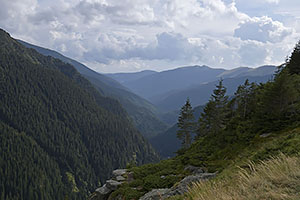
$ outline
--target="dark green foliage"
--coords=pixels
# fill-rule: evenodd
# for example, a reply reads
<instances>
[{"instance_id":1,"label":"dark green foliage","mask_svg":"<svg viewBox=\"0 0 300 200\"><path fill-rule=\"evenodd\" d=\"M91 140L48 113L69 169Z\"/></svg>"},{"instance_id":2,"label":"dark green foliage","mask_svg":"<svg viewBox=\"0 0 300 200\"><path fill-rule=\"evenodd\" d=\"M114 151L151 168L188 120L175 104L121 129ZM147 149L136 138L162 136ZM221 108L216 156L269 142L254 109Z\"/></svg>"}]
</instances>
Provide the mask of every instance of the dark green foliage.
<instances>
[{"instance_id":1,"label":"dark green foliage","mask_svg":"<svg viewBox=\"0 0 300 200\"><path fill-rule=\"evenodd\" d=\"M168 158L173 157L175 156L177 151L181 148L181 142L177 137L177 132L178 128L176 123L175 125L170 128L166 131L162 133L159 134L153 138L150 139L150 142L155 149L159 152L163 159L164 158ZM203 111L204 106L198 106L194 108L194 112L195 119L198 119Z\"/></svg>"},{"instance_id":2,"label":"dark green foliage","mask_svg":"<svg viewBox=\"0 0 300 200\"><path fill-rule=\"evenodd\" d=\"M213 93L209 101L206 105L200 118L199 117L198 128L197 133L198 137L209 134L215 134L217 133L225 127L227 118L228 110L227 108L228 96L226 96L226 89L223 85L223 80L220 80L219 83L213 91Z\"/></svg>"},{"instance_id":3,"label":"dark green foliage","mask_svg":"<svg viewBox=\"0 0 300 200\"><path fill-rule=\"evenodd\" d=\"M191 145L192 139L192 134L194 133L195 129L195 125L193 111L191 104L188 97L188 99L186 101L185 105L182 107L180 112L177 125L178 127L177 133L177 137L182 141L183 148L187 148Z\"/></svg>"},{"instance_id":4,"label":"dark green foliage","mask_svg":"<svg viewBox=\"0 0 300 200\"><path fill-rule=\"evenodd\" d=\"M252 113L254 108L253 106L255 103L254 93L257 86L253 81L251 84L247 78L243 85L240 85L237 90L235 94L233 99L232 104L229 104L231 110L235 110L235 114L242 118L243 119L245 119L251 115L251 111Z\"/></svg>"},{"instance_id":5,"label":"dark green foliage","mask_svg":"<svg viewBox=\"0 0 300 200\"><path fill-rule=\"evenodd\" d=\"M145 137L150 138L163 131L167 128L167 125L158 119L156 115L158 112L154 106L146 100L136 95L131 92L126 88L116 81L106 76L96 72L90 69L84 65L76 61L66 57L54 51L40 47L32 45L22 41L17 41L27 47L34 49L43 55L47 56L51 56L58 59L62 60L63 62L71 64L80 74L90 81L93 85L101 94L105 96L114 98L118 100L131 118L135 126Z\"/></svg>"},{"instance_id":6,"label":"dark green foliage","mask_svg":"<svg viewBox=\"0 0 300 200\"><path fill-rule=\"evenodd\" d=\"M97 187L99 183L109 177L112 170L116 168L123 167L131 160L134 153L137 157L138 164L154 161L158 159L149 145L133 127L126 113L117 101L100 95L96 89L70 65L49 56L45 57L39 54L34 50L25 48L6 33L0 29L0 123L1 173L0 189L4 191L5 199L64 199L67 195L69 199L85 199L87 195Z\"/></svg>"},{"instance_id":7,"label":"dark green foliage","mask_svg":"<svg viewBox=\"0 0 300 200\"><path fill-rule=\"evenodd\" d=\"M300 74L300 40L296 45L290 57L289 58L286 63L286 67L288 70L290 74Z\"/></svg>"}]
</instances>

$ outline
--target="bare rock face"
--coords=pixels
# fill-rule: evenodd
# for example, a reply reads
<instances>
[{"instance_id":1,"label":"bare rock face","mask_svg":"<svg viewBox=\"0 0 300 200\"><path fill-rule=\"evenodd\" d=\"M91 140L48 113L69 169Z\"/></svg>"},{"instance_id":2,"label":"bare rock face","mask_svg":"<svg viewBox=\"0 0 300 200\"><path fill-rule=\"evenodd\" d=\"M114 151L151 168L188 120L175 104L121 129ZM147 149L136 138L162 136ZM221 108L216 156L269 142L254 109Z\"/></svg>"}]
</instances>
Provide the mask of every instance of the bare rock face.
<instances>
[{"instance_id":1,"label":"bare rock face","mask_svg":"<svg viewBox=\"0 0 300 200\"><path fill-rule=\"evenodd\" d=\"M106 183L101 187L96 189L94 193L89 197L89 200L107 200L112 192L116 190L119 186L120 185L126 181L126 179L124 176L127 172L127 170L125 169L118 169L113 171L113 175L112 179L106 181Z\"/></svg>"},{"instance_id":2,"label":"bare rock face","mask_svg":"<svg viewBox=\"0 0 300 200\"><path fill-rule=\"evenodd\" d=\"M127 170L128 169L117 169L112 172L113 176L114 177L121 176L125 174L126 174Z\"/></svg>"},{"instance_id":3,"label":"bare rock face","mask_svg":"<svg viewBox=\"0 0 300 200\"><path fill-rule=\"evenodd\" d=\"M186 177L180 181L178 185L174 188L172 188L172 192L171 190L172 195L180 195L185 193L188 192L189 187L193 184L192 183L213 178L216 176L216 173L200 173L202 174L191 175Z\"/></svg>"},{"instance_id":4,"label":"bare rock face","mask_svg":"<svg viewBox=\"0 0 300 200\"><path fill-rule=\"evenodd\" d=\"M176 195L181 195L187 192L192 183L213 178L216 176L216 173L206 173L200 168L195 167L191 166L187 166L189 167L185 170L191 170L189 171L194 172L194 175L192 175L188 176L183 179L175 186L169 189L155 189L147 193L138 200L161 200Z\"/></svg>"},{"instance_id":5,"label":"bare rock face","mask_svg":"<svg viewBox=\"0 0 300 200\"><path fill-rule=\"evenodd\" d=\"M207 171L202 168L198 167L197 167L190 165L187 166L183 169L186 171L192 172L190 173L195 174L205 173Z\"/></svg>"},{"instance_id":6,"label":"bare rock face","mask_svg":"<svg viewBox=\"0 0 300 200\"><path fill-rule=\"evenodd\" d=\"M168 195L171 191L172 190L167 188L165 189L154 189L151 191L147 193L138 200L159 200L164 199L168 197L170 197L170 195Z\"/></svg>"},{"instance_id":7,"label":"bare rock face","mask_svg":"<svg viewBox=\"0 0 300 200\"><path fill-rule=\"evenodd\" d=\"M192 175L187 176L183 179L177 184L171 188L166 188L154 189L146 194L139 199L141 200L162 200L175 195L181 195L187 192L192 183L213 178L216 176L216 173L208 173L202 168L197 167L189 165L184 169L192 174ZM99 188L90 196L89 200L104 200L111 199L110 195L113 191L117 190L120 185L125 182L131 183L134 179L133 176L133 172L129 172L125 169L118 169L113 171L113 176L109 181L108 179L103 186ZM121 200L122 198L121 196L114 198L117 200ZM163 178L165 177L160 177Z\"/></svg>"}]
</instances>

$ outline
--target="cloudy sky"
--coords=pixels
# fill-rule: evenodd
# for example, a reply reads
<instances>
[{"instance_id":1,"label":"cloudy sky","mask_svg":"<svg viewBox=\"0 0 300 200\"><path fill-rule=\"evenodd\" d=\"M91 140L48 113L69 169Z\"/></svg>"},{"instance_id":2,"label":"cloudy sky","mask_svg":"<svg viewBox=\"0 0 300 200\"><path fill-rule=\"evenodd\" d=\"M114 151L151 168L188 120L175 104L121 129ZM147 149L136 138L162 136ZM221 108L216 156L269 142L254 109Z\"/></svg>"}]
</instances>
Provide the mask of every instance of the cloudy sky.
<instances>
[{"instance_id":1,"label":"cloudy sky","mask_svg":"<svg viewBox=\"0 0 300 200\"><path fill-rule=\"evenodd\" d=\"M295 44L300 38L300 0L121 0L0 0L0 28L5 29L14 37L41 46L56 50L67 56L84 63L91 68L99 72L119 72L138 71L149 69L160 71L186 65L203 64L213 67L220 67L229 69L241 66L255 67L266 64L279 64L283 62L292 50Z\"/></svg>"}]
</instances>

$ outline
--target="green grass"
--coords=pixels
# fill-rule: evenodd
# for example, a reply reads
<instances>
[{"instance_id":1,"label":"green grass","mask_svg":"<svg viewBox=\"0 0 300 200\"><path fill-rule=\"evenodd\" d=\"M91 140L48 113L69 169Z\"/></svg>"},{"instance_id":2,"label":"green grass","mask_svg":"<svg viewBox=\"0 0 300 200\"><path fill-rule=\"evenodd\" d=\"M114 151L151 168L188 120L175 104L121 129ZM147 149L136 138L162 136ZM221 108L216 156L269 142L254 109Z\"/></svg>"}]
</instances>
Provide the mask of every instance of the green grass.
<instances>
[{"instance_id":1,"label":"green grass","mask_svg":"<svg viewBox=\"0 0 300 200\"><path fill-rule=\"evenodd\" d=\"M169 188L175 184L188 174L188 172L184 171L184 166L189 165L202 166L206 167L208 171L212 172L219 171L218 175L215 180L220 182L234 180L240 169L242 168L249 169L248 165L249 161L256 163L278 156L282 153L288 156L300 156L300 128L290 128L278 132L274 132L269 136L265 138L257 136L251 138L247 143L238 141L235 143L217 146L218 138L206 138L198 141L188 150L173 158L159 162L161 163L144 165L139 167L133 167L128 170L133 171L135 180L129 184L124 184L118 190L113 193L113 196L122 196L124 200L136 199L155 188ZM171 199L182 199L186 196L178 196ZM222 137L218 139L223 141ZM165 175L164 179L160 178ZM225 134L223 137L227 137Z\"/></svg>"}]
</instances>

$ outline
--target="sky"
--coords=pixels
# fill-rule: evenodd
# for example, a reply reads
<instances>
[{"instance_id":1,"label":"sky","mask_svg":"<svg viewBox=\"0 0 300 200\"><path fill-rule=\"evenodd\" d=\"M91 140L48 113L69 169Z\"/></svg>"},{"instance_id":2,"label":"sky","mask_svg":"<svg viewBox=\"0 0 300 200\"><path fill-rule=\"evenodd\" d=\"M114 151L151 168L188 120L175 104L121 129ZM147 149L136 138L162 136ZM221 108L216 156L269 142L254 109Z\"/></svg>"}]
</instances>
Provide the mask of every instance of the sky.
<instances>
[{"instance_id":1,"label":"sky","mask_svg":"<svg viewBox=\"0 0 300 200\"><path fill-rule=\"evenodd\" d=\"M92 69L101 73L132 72L146 70L152 70L161 71L182 66L197 65L205 65L215 68L221 68L230 69L238 67L256 67L267 64L279 65L285 61L300 38L300 0L121 0L0 0L0 27L8 32L15 38L21 39L30 43L55 50L67 56L83 63Z\"/></svg>"}]
</instances>

